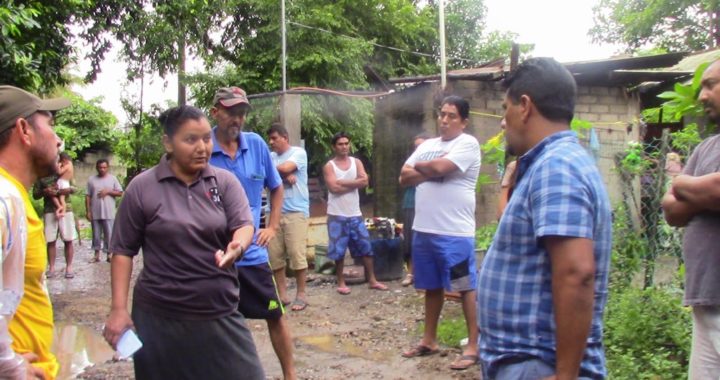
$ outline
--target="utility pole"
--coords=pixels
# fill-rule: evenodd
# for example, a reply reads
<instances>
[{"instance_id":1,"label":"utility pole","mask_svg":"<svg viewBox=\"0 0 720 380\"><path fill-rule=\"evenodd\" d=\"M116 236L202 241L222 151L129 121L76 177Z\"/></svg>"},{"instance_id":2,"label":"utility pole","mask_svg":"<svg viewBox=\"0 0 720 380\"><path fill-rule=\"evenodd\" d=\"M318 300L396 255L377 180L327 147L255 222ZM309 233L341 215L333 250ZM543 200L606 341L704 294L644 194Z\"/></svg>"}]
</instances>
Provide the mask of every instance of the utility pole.
<instances>
[{"instance_id":1,"label":"utility pole","mask_svg":"<svg viewBox=\"0 0 720 380\"><path fill-rule=\"evenodd\" d=\"M447 83L446 60L445 32L445 23L444 4L444 0L439 0L439 30L440 46L441 80L441 88L444 92Z\"/></svg>"},{"instance_id":2,"label":"utility pole","mask_svg":"<svg viewBox=\"0 0 720 380\"><path fill-rule=\"evenodd\" d=\"M281 18L282 52L282 59L281 57L282 63L282 90L284 93L287 89L286 66L287 57L286 56L286 30L285 7L285 0L281 0Z\"/></svg>"}]
</instances>

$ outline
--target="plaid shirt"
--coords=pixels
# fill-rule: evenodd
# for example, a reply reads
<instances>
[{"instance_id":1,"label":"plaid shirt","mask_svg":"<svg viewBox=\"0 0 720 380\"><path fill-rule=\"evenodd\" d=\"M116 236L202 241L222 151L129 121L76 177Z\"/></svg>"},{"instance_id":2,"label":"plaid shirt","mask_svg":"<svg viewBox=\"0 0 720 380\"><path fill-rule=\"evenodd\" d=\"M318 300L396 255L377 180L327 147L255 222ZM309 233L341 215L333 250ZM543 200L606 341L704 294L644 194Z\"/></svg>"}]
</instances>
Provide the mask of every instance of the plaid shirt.
<instances>
[{"instance_id":1,"label":"plaid shirt","mask_svg":"<svg viewBox=\"0 0 720 380\"><path fill-rule=\"evenodd\" d=\"M581 367L581 376L599 379L606 377L604 350L602 344L602 316L607 297L607 286L612 234L610 204L602 179L594 162L571 131L562 131L546 138L518 160L515 189L499 224L497 232L480 271L478 286L478 321L480 332L480 355L491 378L496 374L498 361L536 357L554 366L556 343L555 339L556 327L553 312L550 257L540 240L546 236L561 236L593 239L596 269L595 278L595 299L592 325Z\"/></svg>"}]
</instances>

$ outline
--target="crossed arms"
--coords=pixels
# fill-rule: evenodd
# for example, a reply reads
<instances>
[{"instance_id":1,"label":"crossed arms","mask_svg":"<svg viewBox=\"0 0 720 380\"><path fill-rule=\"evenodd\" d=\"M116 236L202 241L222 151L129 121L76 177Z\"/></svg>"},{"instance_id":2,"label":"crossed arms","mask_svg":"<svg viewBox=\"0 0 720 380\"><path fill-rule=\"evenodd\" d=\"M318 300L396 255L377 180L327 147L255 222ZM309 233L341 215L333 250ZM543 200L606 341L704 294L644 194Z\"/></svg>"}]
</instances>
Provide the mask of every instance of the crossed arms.
<instances>
[{"instance_id":1,"label":"crossed arms","mask_svg":"<svg viewBox=\"0 0 720 380\"><path fill-rule=\"evenodd\" d=\"M695 215L704 211L720 211L720 173L713 173L696 177L688 175L679 175L673 180L671 185L664 197L662 203L666 221L672 226L681 227L686 226Z\"/></svg>"},{"instance_id":2,"label":"crossed arms","mask_svg":"<svg viewBox=\"0 0 720 380\"><path fill-rule=\"evenodd\" d=\"M351 157L351 159L355 160L357 171L356 179L337 179L331 163L329 161L323 168L323 174L325 179L325 183L329 191L334 194L339 195L353 191L356 189L360 189L368 186L368 176L361 161L355 158Z\"/></svg>"},{"instance_id":3,"label":"crossed arms","mask_svg":"<svg viewBox=\"0 0 720 380\"><path fill-rule=\"evenodd\" d=\"M440 157L427 161L416 162L413 167L407 164L402 167L399 179L400 185L406 187L411 186L415 186L423 182L437 180L459 169L457 165L447 158Z\"/></svg>"}]
</instances>

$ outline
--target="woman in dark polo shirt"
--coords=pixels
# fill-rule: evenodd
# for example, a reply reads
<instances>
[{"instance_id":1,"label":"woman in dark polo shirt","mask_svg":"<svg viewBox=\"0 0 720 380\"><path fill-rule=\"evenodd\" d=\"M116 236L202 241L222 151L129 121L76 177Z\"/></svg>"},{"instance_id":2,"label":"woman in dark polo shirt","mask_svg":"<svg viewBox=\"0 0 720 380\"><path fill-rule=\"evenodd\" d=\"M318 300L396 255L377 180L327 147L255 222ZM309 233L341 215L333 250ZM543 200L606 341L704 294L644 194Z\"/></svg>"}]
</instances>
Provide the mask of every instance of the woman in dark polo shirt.
<instances>
[{"instance_id":1,"label":"woman in dark polo shirt","mask_svg":"<svg viewBox=\"0 0 720 380\"><path fill-rule=\"evenodd\" d=\"M105 338L114 348L123 332L130 328L135 328L143 346L133 357L136 379L263 379L264 376L251 334L237 309L239 292L234 263L251 243L253 232L252 218L246 195L238 180L230 172L209 166L208 161L212 149L211 128L202 111L189 105L168 109L159 117L164 129L163 143L167 152L159 164L134 178L127 188L117 214L110 246L112 254L112 305L104 333ZM143 269L134 288L132 319L127 310L128 293L134 257L141 248L143 253Z\"/></svg>"}]
</instances>

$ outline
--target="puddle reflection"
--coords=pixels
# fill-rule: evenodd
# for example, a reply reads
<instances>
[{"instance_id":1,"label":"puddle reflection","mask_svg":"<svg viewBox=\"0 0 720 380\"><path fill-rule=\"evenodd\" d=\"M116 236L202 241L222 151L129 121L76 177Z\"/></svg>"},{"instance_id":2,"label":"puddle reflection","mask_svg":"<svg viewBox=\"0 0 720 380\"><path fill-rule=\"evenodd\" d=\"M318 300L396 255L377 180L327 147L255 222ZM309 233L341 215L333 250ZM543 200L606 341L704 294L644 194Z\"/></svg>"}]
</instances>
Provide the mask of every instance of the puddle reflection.
<instances>
[{"instance_id":1,"label":"puddle reflection","mask_svg":"<svg viewBox=\"0 0 720 380\"><path fill-rule=\"evenodd\" d=\"M104 340L100 333L88 327L59 323L55 327L54 338L52 352L56 355L60 365L60 369L57 378L58 380L74 378L89 366L112 359L114 352Z\"/></svg>"}]
</instances>

